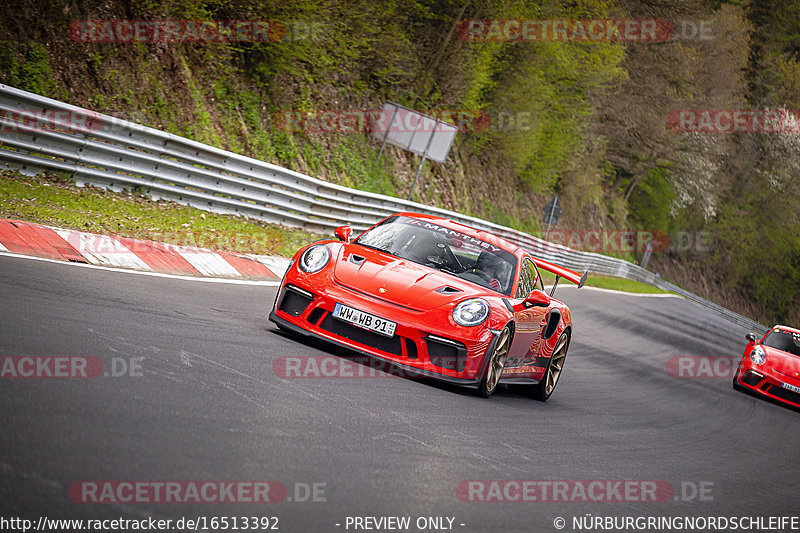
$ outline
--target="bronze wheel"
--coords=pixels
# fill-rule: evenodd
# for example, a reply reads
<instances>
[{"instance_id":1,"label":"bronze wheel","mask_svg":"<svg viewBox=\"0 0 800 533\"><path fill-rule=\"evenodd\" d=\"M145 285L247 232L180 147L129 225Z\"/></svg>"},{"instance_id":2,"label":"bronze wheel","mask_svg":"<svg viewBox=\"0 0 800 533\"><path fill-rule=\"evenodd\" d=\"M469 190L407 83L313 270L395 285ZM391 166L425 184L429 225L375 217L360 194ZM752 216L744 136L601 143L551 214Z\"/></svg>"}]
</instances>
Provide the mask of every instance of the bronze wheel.
<instances>
[{"instance_id":1,"label":"bronze wheel","mask_svg":"<svg viewBox=\"0 0 800 533\"><path fill-rule=\"evenodd\" d=\"M502 374L508 354L512 337L510 327L506 326L499 334L494 346L485 374L478 387L478 393L483 397L489 397L495 390Z\"/></svg>"},{"instance_id":2,"label":"bronze wheel","mask_svg":"<svg viewBox=\"0 0 800 533\"><path fill-rule=\"evenodd\" d=\"M532 389L533 396L540 401L546 401L554 391L563 370L569 345L570 336L568 332L563 332L559 338L555 346L545 373L541 382Z\"/></svg>"}]
</instances>

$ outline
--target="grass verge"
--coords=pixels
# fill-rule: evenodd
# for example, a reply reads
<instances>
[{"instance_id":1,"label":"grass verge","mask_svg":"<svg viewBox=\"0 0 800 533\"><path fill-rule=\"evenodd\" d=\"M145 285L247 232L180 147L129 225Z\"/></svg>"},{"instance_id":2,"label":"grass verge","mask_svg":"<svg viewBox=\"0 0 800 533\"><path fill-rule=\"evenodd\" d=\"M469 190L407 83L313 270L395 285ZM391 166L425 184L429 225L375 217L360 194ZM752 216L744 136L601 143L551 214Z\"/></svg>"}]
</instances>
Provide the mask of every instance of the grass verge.
<instances>
[{"instance_id":1,"label":"grass verge","mask_svg":"<svg viewBox=\"0 0 800 533\"><path fill-rule=\"evenodd\" d=\"M101 234L106 234L230 252L263 254L291 257L298 248L322 237L300 230L287 228L237 216L217 214L167 201L154 201L136 191L113 192L90 186L79 187L68 177L52 173L31 177L3 169L0 173L0 218L18 219L53 226Z\"/></svg>"},{"instance_id":2,"label":"grass verge","mask_svg":"<svg viewBox=\"0 0 800 533\"><path fill-rule=\"evenodd\" d=\"M601 288L633 293L644 294L668 294L670 293L647 284L632 280L621 278L590 273L587 278L585 286ZM540 271L545 285L550 286L555 281L555 276L547 272ZM570 283L560 279L559 284L571 285Z\"/></svg>"},{"instance_id":3,"label":"grass verge","mask_svg":"<svg viewBox=\"0 0 800 533\"><path fill-rule=\"evenodd\" d=\"M646 294L669 294L671 293L647 284L632 280L608 276L594 275L590 273L587 279L586 286L609 289L633 293Z\"/></svg>"}]
</instances>

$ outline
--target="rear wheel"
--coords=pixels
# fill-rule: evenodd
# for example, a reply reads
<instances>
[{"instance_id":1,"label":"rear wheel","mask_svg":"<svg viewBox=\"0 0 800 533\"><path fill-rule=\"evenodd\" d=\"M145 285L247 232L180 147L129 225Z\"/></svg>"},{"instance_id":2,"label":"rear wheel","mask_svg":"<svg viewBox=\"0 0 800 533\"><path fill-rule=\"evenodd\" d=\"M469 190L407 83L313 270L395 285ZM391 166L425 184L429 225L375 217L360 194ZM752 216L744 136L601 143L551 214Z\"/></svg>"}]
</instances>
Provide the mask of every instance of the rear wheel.
<instances>
[{"instance_id":1,"label":"rear wheel","mask_svg":"<svg viewBox=\"0 0 800 533\"><path fill-rule=\"evenodd\" d=\"M507 325L498 336L488 363L485 375L478 385L478 394L485 398L490 396L496 389L503 371L511 342L511 329Z\"/></svg>"},{"instance_id":2,"label":"rear wheel","mask_svg":"<svg viewBox=\"0 0 800 533\"><path fill-rule=\"evenodd\" d=\"M540 383L531 388L532 396L538 400L545 401L551 396L558 382L564 367L570 339L569 333L565 331L559 338L555 346L543 378Z\"/></svg>"}]
</instances>

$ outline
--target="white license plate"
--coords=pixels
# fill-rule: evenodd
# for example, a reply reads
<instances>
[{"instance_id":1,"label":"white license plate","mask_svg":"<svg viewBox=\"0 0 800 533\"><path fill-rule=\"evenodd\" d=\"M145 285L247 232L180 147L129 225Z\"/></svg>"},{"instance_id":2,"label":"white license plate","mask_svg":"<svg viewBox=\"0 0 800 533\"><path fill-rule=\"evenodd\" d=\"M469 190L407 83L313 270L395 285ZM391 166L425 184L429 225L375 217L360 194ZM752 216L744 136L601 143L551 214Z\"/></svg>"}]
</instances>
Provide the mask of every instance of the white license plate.
<instances>
[{"instance_id":1,"label":"white license plate","mask_svg":"<svg viewBox=\"0 0 800 533\"><path fill-rule=\"evenodd\" d=\"M795 386L785 383L781 383L783 388L799 393L800 393L800 387Z\"/></svg>"},{"instance_id":2,"label":"white license plate","mask_svg":"<svg viewBox=\"0 0 800 533\"><path fill-rule=\"evenodd\" d=\"M389 337L393 336L397 325L396 323L371 314L353 308L336 302L333 314L334 317L359 327L373 331L376 333Z\"/></svg>"}]
</instances>

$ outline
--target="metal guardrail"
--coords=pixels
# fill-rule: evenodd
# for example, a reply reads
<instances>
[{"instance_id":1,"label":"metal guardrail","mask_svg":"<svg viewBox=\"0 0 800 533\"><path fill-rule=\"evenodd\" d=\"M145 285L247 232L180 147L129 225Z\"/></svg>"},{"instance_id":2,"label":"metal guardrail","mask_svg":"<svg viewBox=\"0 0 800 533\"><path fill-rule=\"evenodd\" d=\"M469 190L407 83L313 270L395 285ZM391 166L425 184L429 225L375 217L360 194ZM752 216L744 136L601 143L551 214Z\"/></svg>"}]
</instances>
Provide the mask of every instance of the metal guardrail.
<instances>
[{"instance_id":1,"label":"metal guardrail","mask_svg":"<svg viewBox=\"0 0 800 533\"><path fill-rule=\"evenodd\" d=\"M327 232L343 224L349 224L356 231L364 230L391 213L407 211L438 215L501 236L541 258L576 270L616 276L639 281L677 294L745 328L758 332L768 329L760 324L691 293L630 262L595 253L578 251L546 241L510 228L435 207L331 184L296 172L188 139L0 84L0 165L26 173L49 171L68 172L80 184L87 183L114 190L143 188L154 199L166 199L215 212L241 215L316 232Z\"/></svg>"}]
</instances>

